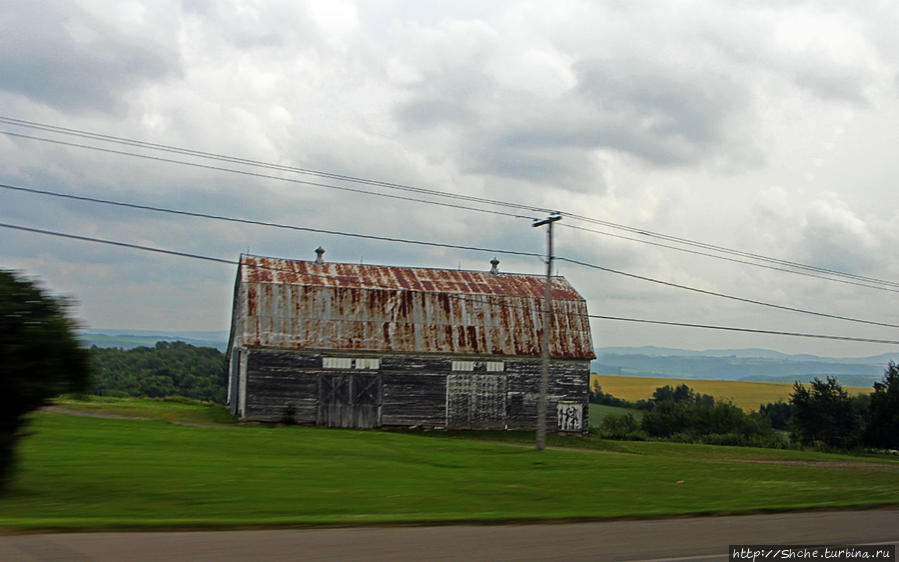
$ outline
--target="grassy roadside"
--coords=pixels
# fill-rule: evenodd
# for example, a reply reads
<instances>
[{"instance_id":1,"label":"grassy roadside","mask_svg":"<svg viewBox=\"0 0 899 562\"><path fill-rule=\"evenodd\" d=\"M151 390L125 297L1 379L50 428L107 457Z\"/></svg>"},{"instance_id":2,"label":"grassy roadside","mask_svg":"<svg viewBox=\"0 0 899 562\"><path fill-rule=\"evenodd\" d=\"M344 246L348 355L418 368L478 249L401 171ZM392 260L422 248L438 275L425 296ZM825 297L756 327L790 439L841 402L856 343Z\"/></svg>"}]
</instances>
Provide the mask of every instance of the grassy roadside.
<instances>
[{"instance_id":1,"label":"grassy roadside","mask_svg":"<svg viewBox=\"0 0 899 562\"><path fill-rule=\"evenodd\" d=\"M178 397L158 399L138 398L117 398L97 396L90 396L81 398L65 397L58 398L52 403L52 408L82 412L87 414L121 416L154 419L180 423L209 424L237 424L238 420L228 412L224 405Z\"/></svg>"},{"instance_id":2,"label":"grassy roadside","mask_svg":"<svg viewBox=\"0 0 899 562\"><path fill-rule=\"evenodd\" d=\"M188 427L157 421L106 419L44 413L34 415L33 435L22 442L19 479L0 505L0 527L7 530L265 526L475 522L590 519L871 506L899 503L899 462L802 452L660 443L609 442L593 438L551 438L550 444L562 447L538 453L529 447L534 437L528 434L477 434L478 440L456 434L361 431L251 425Z\"/></svg>"}]
</instances>

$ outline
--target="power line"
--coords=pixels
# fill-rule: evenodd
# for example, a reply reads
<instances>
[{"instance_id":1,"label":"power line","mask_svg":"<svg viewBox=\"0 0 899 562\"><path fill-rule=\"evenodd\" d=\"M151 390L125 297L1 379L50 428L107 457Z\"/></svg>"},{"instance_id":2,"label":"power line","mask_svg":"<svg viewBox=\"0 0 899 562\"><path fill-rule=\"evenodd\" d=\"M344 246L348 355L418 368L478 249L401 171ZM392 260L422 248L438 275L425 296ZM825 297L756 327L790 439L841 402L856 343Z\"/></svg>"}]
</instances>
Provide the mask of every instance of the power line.
<instances>
[{"instance_id":1,"label":"power line","mask_svg":"<svg viewBox=\"0 0 899 562\"><path fill-rule=\"evenodd\" d=\"M780 331L755 329L710 325L665 321L596 315L587 315L589 318L650 324L716 330L741 332L773 335L837 340L859 342L890 344L896 344L897 342L893 340L885 340L839 336Z\"/></svg>"},{"instance_id":2,"label":"power line","mask_svg":"<svg viewBox=\"0 0 899 562\"><path fill-rule=\"evenodd\" d=\"M130 203L5 184L0 184L0 188L37 195L47 196L156 212L195 217L284 229L399 243L477 251L498 254L513 255L542 258L538 253L470 246L345 232L238 218ZM819 312L740 297L665 281L649 277L621 271L591 263L559 256L556 259L581 266L671 287L726 299L782 310L857 323L887 327L899 328L899 325Z\"/></svg>"},{"instance_id":3,"label":"power line","mask_svg":"<svg viewBox=\"0 0 899 562\"><path fill-rule=\"evenodd\" d=\"M753 333L786 336L824 339L868 343L899 345L899 340L890 340L792 332L697 324L621 317L571 313L566 313L571 316L583 316L596 319L644 323L661 325ZM240 265L239 261L147 246L112 240L77 235L4 223L0 223L0 227L16 230L121 247L132 249L232 265ZM499 303L503 307L524 309L536 313L540 310L530 307L520 306ZM448 295L452 297L484 304L498 304L483 300L473 299L460 296ZM253 266L276 270L291 271L286 269L261 266ZM338 278L340 276L314 275L319 277ZM382 288L395 290L396 287L381 286Z\"/></svg>"},{"instance_id":4,"label":"power line","mask_svg":"<svg viewBox=\"0 0 899 562\"><path fill-rule=\"evenodd\" d=\"M24 120L0 115L0 121L12 125L120 144L260 167L406 191L421 194L548 214L557 214L574 219L677 243L793 268L846 278L899 287L899 282L884 280L757 254L642 229L572 213L523 204L449 192L304 168L273 164L260 161L160 144ZM146 158L152 157L129 152L109 150L93 146L70 143L4 131L0 131L9 135L78 147ZM515 217L534 219L500 211L394 196L400 199ZM240 173L244 172L168 159L158 158L158 160ZM729 260L783 272L802 273L797 271L768 266L743 260ZM295 181L301 183L369 194L374 193L344 187L332 186L311 182ZM673 249L679 248L635 238L620 237L627 240ZM700 252L696 255L726 259L719 256ZM258 176L288 181L292 180L262 174ZM841 281L830 277L810 275L824 280ZM878 288L867 284L853 283L863 287ZM591 232L609 234L589 229L582 229ZM388 194L376 193L381 196L392 197Z\"/></svg>"},{"instance_id":5,"label":"power line","mask_svg":"<svg viewBox=\"0 0 899 562\"><path fill-rule=\"evenodd\" d=\"M898 324L885 323L813 311L755 300L688 286L625 272L577 260L556 256L558 260L631 278L716 297L777 309L858 323L888 327L899 328Z\"/></svg>"},{"instance_id":6,"label":"power line","mask_svg":"<svg viewBox=\"0 0 899 562\"><path fill-rule=\"evenodd\" d=\"M776 271L845 284L886 291L895 291L886 287L857 282L846 279L836 278L818 274L773 266L705 252L660 243L647 240L643 240L581 226L562 223L559 225L564 227L640 243L673 250L685 253L702 256L735 263L743 264Z\"/></svg>"},{"instance_id":7,"label":"power line","mask_svg":"<svg viewBox=\"0 0 899 562\"><path fill-rule=\"evenodd\" d=\"M114 154L130 156L155 161L177 164L199 168L238 174L248 176L269 179L342 191L434 205L444 207L511 217L520 219L535 220L535 217L526 216L500 211L442 202L371 191L344 186L340 186L261 173L222 167L161 157L82 144L21 134L9 131L0 131L0 133L10 136L38 141Z\"/></svg>"},{"instance_id":8,"label":"power line","mask_svg":"<svg viewBox=\"0 0 899 562\"><path fill-rule=\"evenodd\" d=\"M269 163L262 161L209 152L115 136L23 120L0 115L0 122L13 125L97 140L188 155L205 158L315 176L361 184L385 187L422 194L481 203L542 213L552 212L547 209L535 206L468 195L453 193L403 184L306 168Z\"/></svg>"},{"instance_id":9,"label":"power line","mask_svg":"<svg viewBox=\"0 0 899 562\"><path fill-rule=\"evenodd\" d=\"M389 242L475 251L498 254L524 256L541 258L540 254L533 252L488 248L418 240L339 231L240 218L138 204L50 191L6 184L0 184L0 188L33 194L107 205L171 214L217 220L230 222L298 231L308 232Z\"/></svg>"},{"instance_id":10,"label":"power line","mask_svg":"<svg viewBox=\"0 0 899 562\"><path fill-rule=\"evenodd\" d=\"M769 257L759 254L731 249L726 247L663 234L643 229L627 226L612 222L579 215L560 212L559 214L584 221L647 236L729 254L746 257L762 261L826 274L899 287L899 282L868 277L792 261ZM635 241L641 240L629 238L624 239Z\"/></svg>"}]
</instances>

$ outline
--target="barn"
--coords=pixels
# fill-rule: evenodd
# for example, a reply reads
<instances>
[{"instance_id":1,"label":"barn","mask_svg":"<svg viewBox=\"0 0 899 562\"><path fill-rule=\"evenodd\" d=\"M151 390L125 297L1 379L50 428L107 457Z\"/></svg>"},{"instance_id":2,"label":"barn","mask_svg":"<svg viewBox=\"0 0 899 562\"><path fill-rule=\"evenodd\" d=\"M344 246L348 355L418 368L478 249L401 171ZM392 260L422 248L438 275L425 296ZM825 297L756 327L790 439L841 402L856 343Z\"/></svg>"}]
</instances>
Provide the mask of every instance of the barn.
<instances>
[{"instance_id":1,"label":"barn","mask_svg":"<svg viewBox=\"0 0 899 562\"><path fill-rule=\"evenodd\" d=\"M283 421L337 427L407 427L457 429L536 429L541 363L542 312L545 276L499 272L495 258L489 272L324 262L322 248L313 262L241 254L235 285L230 336L228 401L231 412L248 421ZM589 364L594 357L585 301L563 277L553 277L549 383L547 398L547 431L587 432Z\"/></svg>"}]
</instances>

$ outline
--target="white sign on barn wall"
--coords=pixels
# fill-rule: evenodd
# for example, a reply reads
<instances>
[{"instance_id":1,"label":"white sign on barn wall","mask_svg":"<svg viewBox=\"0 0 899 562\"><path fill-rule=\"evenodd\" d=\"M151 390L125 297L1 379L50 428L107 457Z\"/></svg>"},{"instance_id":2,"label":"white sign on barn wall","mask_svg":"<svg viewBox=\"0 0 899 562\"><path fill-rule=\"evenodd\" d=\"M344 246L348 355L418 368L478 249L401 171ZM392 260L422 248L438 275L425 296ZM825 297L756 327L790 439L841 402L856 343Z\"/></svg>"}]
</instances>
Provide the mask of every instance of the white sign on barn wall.
<instances>
[{"instance_id":1,"label":"white sign on barn wall","mask_svg":"<svg viewBox=\"0 0 899 562\"><path fill-rule=\"evenodd\" d=\"M579 432L582 430L583 416L583 404L574 402L559 402L557 405L557 423L559 431L564 431Z\"/></svg>"}]
</instances>

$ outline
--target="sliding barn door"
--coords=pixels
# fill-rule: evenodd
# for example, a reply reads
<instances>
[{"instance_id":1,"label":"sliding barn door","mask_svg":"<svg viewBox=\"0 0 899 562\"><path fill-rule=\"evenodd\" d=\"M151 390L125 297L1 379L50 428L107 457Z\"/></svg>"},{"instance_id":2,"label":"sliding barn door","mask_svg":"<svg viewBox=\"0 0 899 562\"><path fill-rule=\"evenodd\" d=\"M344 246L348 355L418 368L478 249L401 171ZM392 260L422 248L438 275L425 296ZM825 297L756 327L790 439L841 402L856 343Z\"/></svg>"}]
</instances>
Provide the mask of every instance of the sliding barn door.
<instances>
[{"instance_id":1,"label":"sliding barn door","mask_svg":"<svg viewBox=\"0 0 899 562\"><path fill-rule=\"evenodd\" d=\"M372 428L380 426L381 395L381 377L377 374L343 373L329 373L319 375L319 403L318 424L330 427L357 428Z\"/></svg>"}]
</instances>

